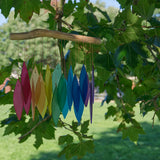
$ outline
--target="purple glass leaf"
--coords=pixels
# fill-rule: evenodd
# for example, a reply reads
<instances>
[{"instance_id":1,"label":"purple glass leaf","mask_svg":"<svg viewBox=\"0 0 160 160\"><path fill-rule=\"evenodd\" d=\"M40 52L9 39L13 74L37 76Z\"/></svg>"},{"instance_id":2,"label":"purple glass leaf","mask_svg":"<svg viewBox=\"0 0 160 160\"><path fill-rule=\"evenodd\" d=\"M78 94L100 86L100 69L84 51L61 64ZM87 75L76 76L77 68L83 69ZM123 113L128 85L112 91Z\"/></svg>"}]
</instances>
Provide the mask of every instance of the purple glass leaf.
<instances>
[{"instance_id":1,"label":"purple glass leaf","mask_svg":"<svg viewBox=\"0 0 160 160\"><path fill-rule=\"evenodd\" d=\"M80 89L83 102L84 103L85 103L88 91L88 84L87 73L84 65L83 65L80 76Z\"/></svg>"},{"instance_id":2,"label":"purple glass leaf","mask_svg":"<svg viewBox=\"0 0 160 160\"><path fill-rule=\"evenodd\" d=\"M74 107L76 110L77 113L79 109L80 97L80 89L76 75L75 75L73 79L72 88L72 94L74 105Z\"/></svg>"},{"instance_id":3,"label":"purple glass leaf","mask_svg":"<svg viewBox=\"0 0 160 160\"><path fill-rule=\"evenodd\" d=\"M87 94L85 102L85 106L87 107L90 95L90 88L88 75L87 74L87 79L88 87Z\"/></svg>"},{"instance_id":4,"label":"purple glass leaf","mask_svg":"<svg viewBox=\"0 0 160 160\"><path fill-rule=\"evenodd\" d=\"M69 110L71 110L73 100L72 93L72 88L73 76L73 72L72 67L71 65L69 70L67 82L68 82L67 85L67 94L68 100Z\"/></svg>"},{"instance_id":5,"label":"purple glass leaf","mask_svg":"<svg viewBox=\"0 0 160 160\"><path fill-rule=\"evenodd\" d=\"M90 82L90 120L92 124L92 120L93 108L93 98L92 100L93 96L92 93L93 95L92 89L92 82Z\"/></svg>"},{"instance_id":6,"label":"purple glass leaf","mask_svg":"<svg viewBox=\"0 0 160 160\"><path fill-rule=\"evenodd\" d=\"M94 66L92 64L92 103L94 103Z\"/></svg>"}]
</instances>

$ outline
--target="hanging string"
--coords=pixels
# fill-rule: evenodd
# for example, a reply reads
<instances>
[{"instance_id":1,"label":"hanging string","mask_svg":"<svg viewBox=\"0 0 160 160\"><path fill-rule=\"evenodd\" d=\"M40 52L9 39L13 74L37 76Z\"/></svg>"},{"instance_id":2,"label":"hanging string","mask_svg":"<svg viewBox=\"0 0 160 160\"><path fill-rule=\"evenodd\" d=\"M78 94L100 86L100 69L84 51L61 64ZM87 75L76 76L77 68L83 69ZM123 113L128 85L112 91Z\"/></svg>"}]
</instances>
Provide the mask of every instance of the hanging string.
<instances>
[{"instance_id":1,"label":"hanging string","mask_svg":"<svg viewBox=\"0 0 160 160\"><path fill-rule=\"evenodd\" d=\"M42 72L43 63L44 57L43 58L44 54L43 52L44 52L43 48L44 50L43 45L43 36L41 40L42 46L41 59L41 74Z\"/></svg>"}]
</instances>

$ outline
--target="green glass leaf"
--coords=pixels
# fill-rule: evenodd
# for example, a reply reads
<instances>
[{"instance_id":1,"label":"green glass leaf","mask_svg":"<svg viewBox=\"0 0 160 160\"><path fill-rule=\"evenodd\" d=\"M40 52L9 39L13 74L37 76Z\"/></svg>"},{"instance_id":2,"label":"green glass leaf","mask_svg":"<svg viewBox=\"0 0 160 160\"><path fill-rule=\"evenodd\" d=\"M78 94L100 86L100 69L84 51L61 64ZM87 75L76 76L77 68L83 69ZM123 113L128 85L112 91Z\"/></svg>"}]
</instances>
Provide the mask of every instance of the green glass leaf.
<instances>
[{"instance_id":1,"label":"green glass leaf","mask_svg":"<svg viewBox=\"0 0 160 160\"><path fill-rule=\"evenodd\" d=\"M52 74L52 88L53 94L55 89L57 86L58 88L59 81L61 77L62 73L62 71L60 65L61 64L57 64L56 68L55 69Z\"/></svg>"},{"instance_id":2,"label":"green glass leaf","mask_svg":"<svg viewBox=\"0 0 160 160\"><path fill-rule=\"evenodd\" d=\"M57 87L56 87L53 95L52 104L52 117L55 124L55 126L57 126L59 117L61 112L60 109L58 102L58 97L57 99L58 95L57 96L58 92Z\"/></svg>"},{"instance_id":3,"label":"green glass leaf","mask_svg":"<svg viewBox=\"0 0 160 160\"><path fill-rule=\"evenodd\" d=\"M64 106L66 101L67 93L66 78L65 80L64 75L62 75L58 85L57 93L58 91L57 95L58 103L61 111L63 111Z\"/></svg>"}]
</instances>

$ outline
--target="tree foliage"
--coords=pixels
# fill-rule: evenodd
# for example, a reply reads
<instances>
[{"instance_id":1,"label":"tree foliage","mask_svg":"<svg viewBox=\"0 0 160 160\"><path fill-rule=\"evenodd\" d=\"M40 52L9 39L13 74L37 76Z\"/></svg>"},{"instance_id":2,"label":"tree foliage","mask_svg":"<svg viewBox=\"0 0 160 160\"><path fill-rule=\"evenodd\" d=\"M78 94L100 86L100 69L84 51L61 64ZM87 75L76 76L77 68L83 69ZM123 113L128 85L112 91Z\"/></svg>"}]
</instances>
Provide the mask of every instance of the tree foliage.
<instances>
[{"instance_id":1,"label":"tree foliage","mask_svg":"<svg viewBox=\"0 0 160 160\"><path fill-rule=\"evenodd\" d=\"M160 23L154 15L154 11L160 8L160 2L157 0L118 0L121 6L114 20L108 16L110 15L105 10L94 5L87 0L82 0L79 2L70 0L64 5L63 20L68 23L63 23L62 32L79 34L101 38L102 42L100 46L93 46L85 44L78 44L64 41L62 42L64 50L69 43L70 43L70 53L66 60L66 68L68 69L71 62L75 72L78 72L77 66L85 63L90 78L92 53L95 70L95 85L99 87L100 92L107 91L107 95L104 101L109 104L111 100L115 100L115 105L109 106L105 115L105 120L112 116L114 120L120 122L117 132L122 132L122 138L129 137L132 142L137 142L139 134L144 134L144 130L136 120L135 117L134 107L140 106L140 112L144 117L149 111L154 111L153 122L156 115L160 119L159 101L160 93L160 48L160 36ZM43 120L37 113L37 117L36 121L32 122L32 119L23 115L22 121L17 121L12 107L8 118L1 122L1 126L6 127L4 135L7 135L11 133L20 134L22 135L36 127L33 132L27 134L27 136L20 138L20 142L24 142L31 134L35 134L35 141L34 145L37 149L43 142L43 138L50 139L54 139L55 127L53 121L47 114ZM60 136L59 139L59 144L64 146L63 150L58 155L65 155L67 159L71 158L73 156L80 158L84 156L86 152L93 153L94 149L93 137L87 134L88 133L89 121L82 122L80 125L76 122L73 121L72 124L68 124L59 119L58 127L63 127L75 134L79 141L75 140L73 136L69 134ZM50 6L50 0L37 0L33 1L25 0L0 0L0 7L4 16L8 17L11 8L15 7L15 18L19 14L22 20L30 24L32 23L32 17L33 13L39 14L41 8L49 10L47 22L49 29L57 30L56 10ZM0 75L9 75L12 70L13 64L19 67L18 64L19 60L17 59L10 62L12 64L0 70ZM28 64L28 69L30 69L35 61L29 59ZM6 98L13 95L7 95L2 97L3 103L7 103ZM134 81L135 87L132 89L132 81ZM4 34L10 34L7 30ZM15 84L15 79L11 83ZM46 132L43 131L45 126ZM74 53L78 50L78 54ZM26 122L26 118L30 119Z\"/></svg>"}]
</instances>

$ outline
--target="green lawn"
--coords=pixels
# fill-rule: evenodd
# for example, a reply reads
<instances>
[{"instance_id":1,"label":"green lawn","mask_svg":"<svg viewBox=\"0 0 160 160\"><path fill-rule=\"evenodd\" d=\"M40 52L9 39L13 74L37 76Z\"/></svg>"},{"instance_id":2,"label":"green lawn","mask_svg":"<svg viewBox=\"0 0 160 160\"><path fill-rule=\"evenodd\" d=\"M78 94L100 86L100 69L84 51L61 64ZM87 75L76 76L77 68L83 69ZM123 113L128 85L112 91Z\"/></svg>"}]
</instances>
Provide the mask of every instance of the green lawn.
<instances>
[{"instance_id":1,"label":"green lawn","mask_svg":"<svg viewBox=\"0 0 160 160\"><path fill-rule=\"evenodd\" d=\"M152 123L151 118L152 120L153 113L151 113L144 118L139 115L139 111L138 106L136 110L138 116L135 118L140 121L144 129L147 134L140 136L139 140L138 145L134 144L127 139L123 141L120 133L116 134L116 127L118 124L117 122L113 122L112 119L104 120L104 114L106 110L107 106L100 107L100 103L95 103L94 108L93 123L90 127L90 134L94 134L95 144L95 154L88 154L82 159L85 160L129 160L160 160L160 129L158 120L156 119L154 128L152 130ZM3 136L4 128L0 128L0 160L64 160L64 157L58 158L57 154L60 150L60 146L57 145L57 139L49 141L45 140L43 145L37 150L33 147L34 139L32 135L28 141L22 144L18 144L18 137L13 134L9 136ZM1 113L0 120L4 119L8 112L9 106L5 105L5 106L1 105L0 107ZM87 119L89 116L89 108L85 108L83 119ZM66 130L62 129L57 131L56 136L66 134ZM66 121L70 121L75 119L73 113L70 113ZM75 159L77 158L72 158Z\"/></svg>"}]
</instances>

